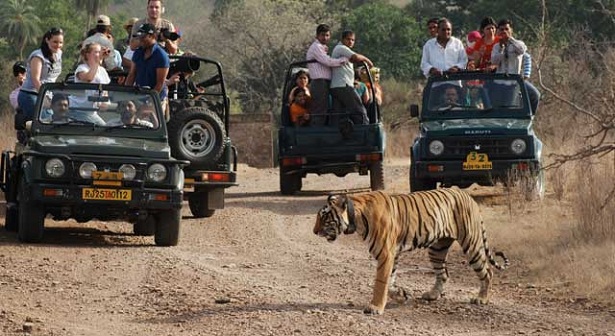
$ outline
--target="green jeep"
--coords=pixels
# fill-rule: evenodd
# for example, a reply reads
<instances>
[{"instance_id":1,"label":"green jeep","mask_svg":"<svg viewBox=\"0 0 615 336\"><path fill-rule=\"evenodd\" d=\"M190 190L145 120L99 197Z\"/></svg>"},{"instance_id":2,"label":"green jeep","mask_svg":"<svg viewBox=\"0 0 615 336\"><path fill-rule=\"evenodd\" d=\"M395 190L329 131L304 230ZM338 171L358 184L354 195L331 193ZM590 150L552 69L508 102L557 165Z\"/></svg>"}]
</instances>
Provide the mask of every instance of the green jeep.
<instances>
[{"instance_id":1,"label":"green jeep","mask_svg":"<svg viewBox=\"0 0 615 336\"><path fill-rule=\"evenodd\" d=\"M384 189L383 161L385 145L385 134L378 105L373 101L366 107L370 121L368 125L353 124L349 117L350 113L343 111L335 113L329 110L327 124L323 126L294 126L290 119L288 96L295 83L294 75L301 69L306 70L307 61L291 63L286 74L278 138L278 152L280 187L281 194L291 195L302 189L302 178L309 173L321 175L326 174L334 174L340 178L350 173L357 173L370 176L370 186L372 190L379 190ZM333 118L337 118L340 122L334 122Z\"/></svg>"},{"instance_id":2,"label":"green jeep","mask_svg":"<svg viewBox=\"0 0 615 336\"><path fill-rule=\"evenodd\" d=\"M411 105L410 112L412 117L419 117L420 132L411 147L410 190L415 191L435 189L439 183L443 186L457 185L462 188L467 187L474 183L481 185L494 185L497 181L507 184L525 181L530 191L529 195L540 197L544 196L544 175L541 166L542 143L532 128L533 117L526 88L522 77L517 75L465 72L437 77L430 77L423 91L422 106L420 115L418 105Z\"/></svg>"},{"instance_id":3,"label":"green jeep","mask_svg":"<svg viewBox=\"0 0 615 336\"><path fill-rule=\"evenodd\" d=\"M3 151L0 170L2 181L0 185L7 202L5 229L18 232L18 238L24 242L39 242L43 238L45 217L49 216L55 220L73 219L80 223L95 219L103 221L127 221L134 224L134 233L140 235L154 235L156 245L169 246L178 244L185 174L181 168L189 162L175 159L171 155L167 130L158 96L153 90L114 85L52 83L43 85L40 90L33 120L25 122L16 117L16 128L27 134L24 143L16 145L16 151Z\"/></svg>"}]
</instances>

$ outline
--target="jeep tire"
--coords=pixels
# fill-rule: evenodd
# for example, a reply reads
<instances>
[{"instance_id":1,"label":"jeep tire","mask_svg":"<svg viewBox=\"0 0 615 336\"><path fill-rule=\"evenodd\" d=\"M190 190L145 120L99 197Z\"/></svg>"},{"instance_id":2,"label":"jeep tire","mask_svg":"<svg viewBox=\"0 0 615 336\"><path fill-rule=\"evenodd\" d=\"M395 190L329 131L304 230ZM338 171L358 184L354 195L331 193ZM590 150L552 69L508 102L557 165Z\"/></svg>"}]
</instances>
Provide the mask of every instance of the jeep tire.
<instances>
[{"instance_id":1,"label":"jeep tire","mask_svg":"<svg viewBox=\"0 0 615 336\"><path fill-rule=\"evenodd\" d=\"M151 236L155 234L156 230L156 220L152 215L148 215L145 219L139 219L134 223L133 230L134 234L140 236Z\"/></svg>"},{"instance_id":2,"label":"jeep tire","mask_svg":"<svg viewBox=\"0 0 615 336\"><path fill-rule=\"evenodd\" d=\"M158 246L174 246L178 244L181 216L181 209L170 209L168 210L161 211L155 215L156 224L155 235L155 244Z\"/></svg>"},{"instance_id":3,"label":"jeep tire","mask_svg":"<svg viewBox=\"0 0 615 336\"><path fill-rule=\"evenodd\" d=\"M18 202L19 206L18 215L19 220L18 229L18 237L20 241L30 243L37 243L41 241L43 236L44 228L45 211L43 206L32 201L31 198L31 194L27 188L27 185L24 177L22 177L19 186Z\"/></svg>"},{"instance_id":4,"label":"jeep tire","mask_svg":"<svg viewBox=\"0 0 615 336\"><path fill-rule=\"evenodd\" d=\"M221 157L224 151L224 141L226 137L224 124L218 115L204 106L195 106L175 111L172 115L170 120L167 125L172 156L177 159L190 161L192 168L210 165Z\"/></svg>"},{"instance_id":5,"label":"jeep tire","mask_svg":"<svg viewBox=\"0 0 615 336\"><path fill-rule=\"evenodd\" d=\"M286 169L280 168L279 174L280 180L280 190L283 195L292 195L301 190L302 186L302 177L299 173L295 173L289 174Z\"/></svg>"},{"instance_id":6,"label":"jeep tire","mask_svg":"<svg viewBox=\"0 0 615 336\"><path fill-rule=\"evenodd\" d=\"M370 187L372 191L383 190L385 189L384 183L384 179L383 162L379 161L374 163L370 164L369 170L370 182Z\"/></svg>"},{"instance_id":7,"label":"jeep tire","mask_svg":"<svg viewBox=\"0 0 615 336\"><path fill-rule=\"evenodd\" d=\"M192 214L195 218L206 218L211 217L215 213L215 209L208 209L208 192L194 192L188 195L188 199L189 207Z\"/></svg>"},{"instance_id":8,"label":"jeep tire","mask_svg":"<svg viewBox=\"0 0 615 336\"><path fill-rule=\"evenodd\" d=\"M427 179L420 179L416 177L417 173L416 172L415 164L411 162L409 181L410 187L409 185L410 192L422 191L427 190L432 190L437 188L437 182Z\"/></svg>"}]
</instances>

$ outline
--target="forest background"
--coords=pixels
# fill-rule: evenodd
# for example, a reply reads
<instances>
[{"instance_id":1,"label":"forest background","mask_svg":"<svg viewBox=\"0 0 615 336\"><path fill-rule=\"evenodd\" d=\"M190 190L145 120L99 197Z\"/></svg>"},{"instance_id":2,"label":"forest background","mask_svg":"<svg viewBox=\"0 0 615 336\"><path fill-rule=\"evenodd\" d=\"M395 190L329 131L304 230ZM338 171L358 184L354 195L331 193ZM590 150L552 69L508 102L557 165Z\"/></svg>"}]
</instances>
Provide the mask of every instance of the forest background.
<instances>
[{"instance_id":1,"label":"forest background","mask_svg":"<svg viewBox=\"0 0 615 336\"><path fill-rule=\"evenodd\" d=\"M403 127L416 129L417 120L408 116L408 104L420 104L420 94L425 80L419 70L422 46L427 39L426 21L432 17L448 17L453 23L453 35L462 39L469 31L476 30L483 17L508 18L514 22L514 34L528 45L534 61L532 80L543 95L534 123L535 130L544 142L543 164L547 169L547 197L562 203L572 214L571 225L558 227L558 223L549 223L542 234L528 238L524 259L536 260L529 266L535 276L557 279L558 283L571 284L577 292L615 302L615 200L615 48L615 0L528 0L506 1L480 0L389 0L166 0L164 18L171 20L183 33L181 48L221 62L232 99L232 113L279 113L285 72L289 63L304 59L306 50L314 38L317 24L328 23L334 28L330 48L336 44L342 30L351 29L357 33L356 51L367 56L380 68L384 92L383 113L389 141L388 155L407 157L412 137L397 137L396 132ZM145 17L147 0L1 0L0 5L0 87L0 115L8 116L13 113L8 102L8 94L15 86L10 67L17 60L22 60L40 45L42 33L52 27L62 27L65 32L63 75L73 70L78 54L77 47L99 13L111 16L115 38L124 38L123 23L130 17ZM511 216L527 208L519 203L511 203Z\"/></svg>"}]
</instances>

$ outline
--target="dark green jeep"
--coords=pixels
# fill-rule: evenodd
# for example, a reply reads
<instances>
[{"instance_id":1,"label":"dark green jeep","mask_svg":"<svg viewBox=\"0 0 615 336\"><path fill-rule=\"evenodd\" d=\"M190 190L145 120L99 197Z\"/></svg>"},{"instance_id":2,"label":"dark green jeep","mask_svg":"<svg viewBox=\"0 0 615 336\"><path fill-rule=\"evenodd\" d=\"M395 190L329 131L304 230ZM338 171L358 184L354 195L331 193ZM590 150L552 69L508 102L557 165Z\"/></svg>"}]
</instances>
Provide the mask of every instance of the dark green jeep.
<instances>
[{"instance_id":1,"label":"dark green jeep","mask_svg":"<svg viewBox=\"0 0 615 336\"><path fill-rule=\"evenodd\" d=\"M44 84L40 90L33 120L27 122L25 142L17 145L15 151L3 151L1 163L2 188L7 202L5 229L18 232L19 240L26 242L39 242L43 237L45 217L49 216L56 220L74 219L80 223L95 219L103 221L127 221L134 224L134 234L155 235L155 244L163 246L177 245L179 235L184 184L184 173L182 167L189 162L172 158L164 116L158 96L154 91L117 85L75 84ZM25 125L16 117L16 128L22 129Z\"/></svg>"},{"instance_id":2,"label":"dark green jeep","mask_svg":"<svg viewBox=\"0 0 615 336\"><path fill-rule=\"evenodd\" d=\"M367 107L369 124L365 125L353 124L349 117L352 111L341 111L328 113L328 123L323 126L298 126L293 124L290 117L288 97L290 91L295 85L295 74L301 69L306 70L306 62L297 62L290 65L286 75L280 124L278 135L278 149L280 190L282 194L290 195L302 189L302 178L309 173L321 175L326 174L334 174L340 178L350 173L357 173L370 176L370 186L372 190L384 189L383 161L385 145L385 134L378 105L372 101Z\"/></svg>"},{"instance_id":3,"label":"dark green jeep","mask_svg":"<svg viewBox=\"0 0 615 336\"><path fill-rule=\"evenodd\" d=\"M463 188L475 183L482 185L493 185L497 182L516 183L522 180L527 182L534 196L542 197L544 193L544 176L541 166L542 143L532 128L533 116L523 79L519 75L491 74L472 72L430 77L423 92L421 114L417 105L411 105L411 116L420 118L420 133L411 147L410 190L415 191L435 189L439 183L443 186L456 185Z\"/></svg>"}]
</instances>

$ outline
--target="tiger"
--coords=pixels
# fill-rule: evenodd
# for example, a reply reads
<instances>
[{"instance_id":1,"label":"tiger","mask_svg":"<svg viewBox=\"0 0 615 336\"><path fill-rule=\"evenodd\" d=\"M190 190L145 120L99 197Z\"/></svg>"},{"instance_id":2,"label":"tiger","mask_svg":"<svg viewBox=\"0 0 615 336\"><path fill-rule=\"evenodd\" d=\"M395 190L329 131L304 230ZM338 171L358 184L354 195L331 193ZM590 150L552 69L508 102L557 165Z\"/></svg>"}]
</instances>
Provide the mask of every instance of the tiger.
<instances>
[{"instance_id":1,"label":"tiger","mask_svg":"<svg viewBox=\"0 0 615 336\"><path fill-rule=\"evenodd\" d=\"M509 260L503 252L493 253L503 259L503 265L496 262L488 246L486 233L478 204L467 192L457 188L440 188L433 190L416 192L408 194L394 194L378 191L354 195L337 194L328 196L326 205L319 210L313 232L331 242L335 241L342 233L349 234L357 233L368 243L370 253L377 261L377 269L372 300L364 310L365 314L379 315L384 313L389 290L393 293L398 259L401 253L419 248L429 248L429 258L435 273L435 285L421 296L425 300L436 300L442 296L445 282L450 278L446 266L446 260L449 249L455 241L459 242L472 268L480 279L481 285L478 295L470 300L476 304L488 304L493 274L492 266L499 270L503 270L509 267Z\"/></svg>"}]
</instances>

